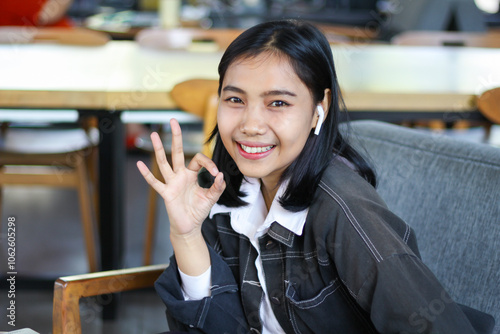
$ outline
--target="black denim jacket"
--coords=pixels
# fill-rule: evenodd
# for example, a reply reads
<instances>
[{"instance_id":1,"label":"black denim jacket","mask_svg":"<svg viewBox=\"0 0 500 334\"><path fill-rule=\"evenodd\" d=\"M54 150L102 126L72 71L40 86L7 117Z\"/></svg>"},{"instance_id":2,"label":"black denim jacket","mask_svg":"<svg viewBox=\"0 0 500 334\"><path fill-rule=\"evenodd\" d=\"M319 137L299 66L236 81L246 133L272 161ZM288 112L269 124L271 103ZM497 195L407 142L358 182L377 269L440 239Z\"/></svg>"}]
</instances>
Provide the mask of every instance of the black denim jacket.
<instances>
[{"instance_id":1,"label":"black denim jacket","mask_svg":"<svg viewBox=\"0 0 500 334\"><path fill-rule=\"evenodd\" d=\"M371 185L340 161L335 161L325 171L308 214L302 235L298 236L274 221L268 232L259 239L260 252L269 296L276 318L286 333L338 333L342 334L395 333L409 333L458 334L475 333L462 311L451 299L435 277L420 259L415 237L410 227L388 209ZM235 232L231 227L229 214L217 214L203 223L203 232L209 248L212 264L212 277L211 296L198 301L184 301L180 286L181 282L173 256L170 265L156 283L156 290L166 305L170 329L182 330L194 333L256 333L260 331L259 309L262 293L254 263L257 253L246 237Z\"/></svg>"}]
</instances>

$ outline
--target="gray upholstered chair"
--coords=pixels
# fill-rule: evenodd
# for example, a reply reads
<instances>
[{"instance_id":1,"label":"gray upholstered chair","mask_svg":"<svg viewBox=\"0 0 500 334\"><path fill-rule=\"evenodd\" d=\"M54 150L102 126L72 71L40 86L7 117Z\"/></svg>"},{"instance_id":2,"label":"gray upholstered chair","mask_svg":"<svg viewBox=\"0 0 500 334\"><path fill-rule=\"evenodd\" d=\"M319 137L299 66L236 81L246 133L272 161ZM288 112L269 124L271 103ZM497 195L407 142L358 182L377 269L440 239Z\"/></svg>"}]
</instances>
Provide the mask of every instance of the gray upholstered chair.
<instances>
[{"instance_id":1,"label":"gray upholstered chair","mask_svg":"<svg viewBox=\"0 0 500 334\"><path fill-rule=\"evenodd\" d=\"M493 333L500 333L500 218L500 149L488 145L460 141L439 135L433 135L377 121L352 121L349 132L350 140L358 147L362 146L365 154L369 156L378 174L378 191L390 209L412 226L415 231L423 260L435 274L453 298L459 303L493 315L497 323Z\"/></svg>"},{"instance_id":2,"label":"gray upholstered chair","mask_svg":"<svg viewBox=\"0 0 500 334\"><path fill-rule=\"evenodd\" d=\"M462 142L441 136L434 136L398 126L372 121L357 121L352 123L347 133L354 145L363 147L378 171L379 183L378 190L391 209L409 223L415 230L424 262L429 266L457 302L500 318L500 149L481 144ZM53 317L54 333L80 333L79 299L84 297L150 287L167 265L158 265L59 278L55 285ZM479 323L486 324L478 333L500 333L499 324L493 331L491 317L484 318L470 310L468 314L485 321ZM439 300L435 305L430 305L430 311L439 311Z\"/></svg>"}]
</instances>

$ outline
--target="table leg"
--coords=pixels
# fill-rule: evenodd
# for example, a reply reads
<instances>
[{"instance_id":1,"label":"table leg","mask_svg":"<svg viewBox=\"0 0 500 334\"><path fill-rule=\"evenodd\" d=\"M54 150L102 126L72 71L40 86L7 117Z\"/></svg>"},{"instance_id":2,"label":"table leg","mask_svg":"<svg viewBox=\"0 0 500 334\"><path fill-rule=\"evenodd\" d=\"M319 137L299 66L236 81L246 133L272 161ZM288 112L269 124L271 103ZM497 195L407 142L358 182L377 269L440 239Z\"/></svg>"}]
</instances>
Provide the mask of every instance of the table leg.
<instances>
[{"instance_id":1,"label":"table leg","mask_svg":"<svg viewBox=\"0 0 500 334\"><path fill-rule=\"evenodd\" d=\"M120 118L120 112L100 112L98 115L101 140L99 146L99 182L100 236L101 270L108 270L119 269L123 267L123 247L124 223L123 210L124 192L125 145L124 126ZM114 295L109 301L110 303L103 308L103 317L106 319L111 319L115 317L118 295Z\"/></svg>"}]
</instances>

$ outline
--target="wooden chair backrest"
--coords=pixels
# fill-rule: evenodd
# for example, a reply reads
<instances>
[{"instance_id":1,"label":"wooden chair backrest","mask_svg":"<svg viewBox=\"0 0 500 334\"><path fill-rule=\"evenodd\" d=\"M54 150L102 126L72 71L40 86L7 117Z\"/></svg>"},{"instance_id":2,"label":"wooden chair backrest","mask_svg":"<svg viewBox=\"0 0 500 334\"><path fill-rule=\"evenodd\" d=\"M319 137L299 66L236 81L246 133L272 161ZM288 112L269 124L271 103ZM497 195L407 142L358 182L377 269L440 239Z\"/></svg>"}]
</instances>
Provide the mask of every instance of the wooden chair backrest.
<instances>
[{"instance_id":1,"label":"wooden chair backrest","mask_svg":"<svg viewBox=\"0 0 500 334\"><path fill-rule=\"evenodd\" d=\"M53 311L53 334L81 334L81 324L79 302L81 298L108 294L125 291L141 289L151 287L168 265L155 265L151 266L94 273L64 277L57 279L54 286Z\"/></svg>"},{"instance_id":2,"label":"wooden chair backrest","mask_svg":"<svg viewBox=\"0 0 500 334\"><path fill-rule=\"evenodd\" d=\"M500 87L488 90L484 92L478 97L477 102L477 106L479 110L487 119L496 124L500 124Z\"/></svg>"},{"instance_id":3,"label":"wooden chair backrest","mask_svg":"<svg viewBox=\"0 0 500 334\"><path fill-rule=\"evenodd\" d=\"M172 98L179 108L185 111L196 115L204 119L203 130L205 141L208 139L216 124L217 119L218 97L218 81L209 79L192 79L176 84L170 93ZM203 147L202 153L210 157L211 157L211 146L205 143Z\"/></svg>"}]
</instances>

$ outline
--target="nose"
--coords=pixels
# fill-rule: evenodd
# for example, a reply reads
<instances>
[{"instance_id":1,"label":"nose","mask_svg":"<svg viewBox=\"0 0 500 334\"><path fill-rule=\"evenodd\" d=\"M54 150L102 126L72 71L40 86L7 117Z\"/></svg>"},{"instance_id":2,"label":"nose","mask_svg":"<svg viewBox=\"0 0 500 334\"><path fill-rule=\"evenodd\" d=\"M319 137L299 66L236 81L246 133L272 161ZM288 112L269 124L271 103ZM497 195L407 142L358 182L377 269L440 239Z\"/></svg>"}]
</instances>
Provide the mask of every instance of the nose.
<instances>
[{"instance_id":1,"label":"nose","mask_svg":"<svg viewBox=\"0 0 500 334\"><path fill-rule=\"evenodd\" d=\"M243 112L243 116L240 123L240 131L245 134L249 136L253 136L262 135L266 133L267 129L267 125L262 111L260 107L256 106L247 106Z\"/></svg>"}]
</instances>

